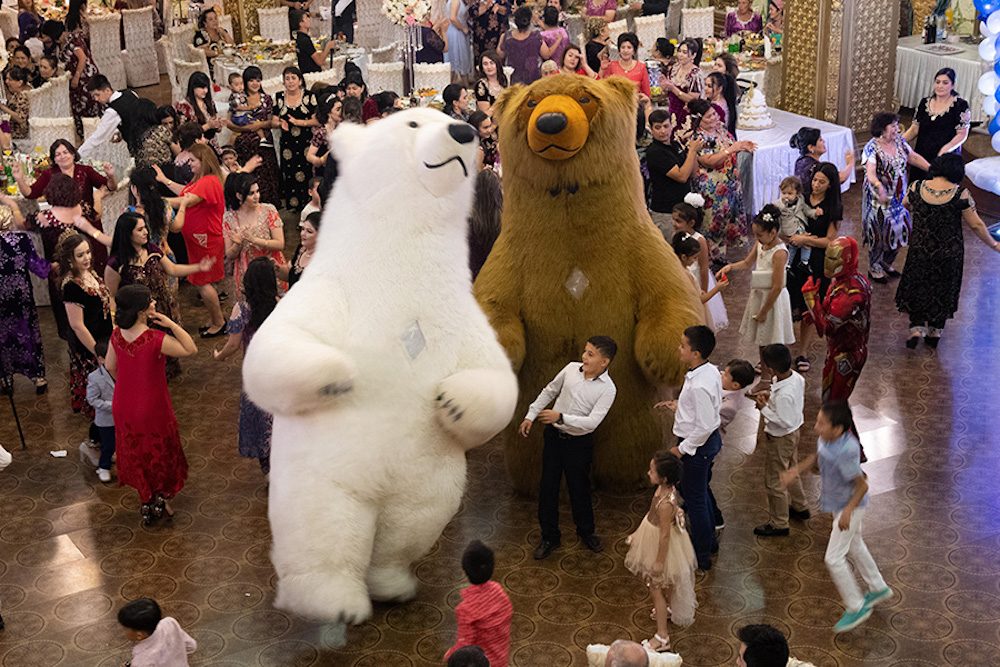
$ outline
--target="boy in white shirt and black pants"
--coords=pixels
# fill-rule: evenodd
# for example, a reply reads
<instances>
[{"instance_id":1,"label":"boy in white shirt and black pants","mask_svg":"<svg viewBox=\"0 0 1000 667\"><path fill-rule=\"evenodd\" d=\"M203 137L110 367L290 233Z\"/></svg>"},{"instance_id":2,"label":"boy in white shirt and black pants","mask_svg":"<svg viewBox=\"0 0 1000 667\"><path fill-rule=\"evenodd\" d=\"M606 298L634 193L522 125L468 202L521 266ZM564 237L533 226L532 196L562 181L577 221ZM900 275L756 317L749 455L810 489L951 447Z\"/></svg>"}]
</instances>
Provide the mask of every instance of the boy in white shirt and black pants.
<instances>
[{"instance_id":1,"label":"boy in white shirt and black pants","mask_svg":"<svg viewBox=\"0 0 1000 667\"><path fill-rule=\"evenodd\" d=\"M616 341L606 336L593 336L587 342L580 362L571 362L545 387L530 407L518 431L526 438L536 418L546 425L543 434L544 445L538 509L538 517L541 530L541 541L534 553L535 560L544 559L560 545L561 537L558 524L558 504L561 481L564 473L578 535L585 546L596 553L604 549L594 532L594 518L591 497L590 468L593 456L593 433L606 416L616 396L616 388L607 371L617 351ZM554 400L553 409L545 409Z\"/></svg>"},{"instance_id":2,"label":"boy in white shirt and black pants","mask_svg":"<svg viewBox=\"0 0 1000 667\"><path fill-rule=\"evenodd\" d=\"M754 528L754 534L763 537L785 536L789 535L789 517L799 520L804 520L810 517L801 481L797 478L786 487L781 484L781 476L797 464L797 446L803 421L805 381L803 377L792 370L792 356L788 347L782 344L773 344L764 347L761 355L762 363L775 375L769 388L752 395L764 421L764 426L759 437L758 448L763 448L765 459L765 486L768 494L769 522Z\"/></svg>"},{"instance_id":3,"label":"boy in white shirt and black pants","mask_svg":"<svg viewBox=\"0 0 1000 667\"><path fill-rule=\"evenodd\" d=\"M715 530L715 520L718 510L709 488L712 464L722 445L720 409L722 400L722 384L720 371L707 360L716 345L715 336L711 329L703 325L685 328L679 349L680 360L689 366L678 400L657 404L675 410L673 434L678 437L678 445L670 450L681 459L683 470L681 493L684 499L684 508L691 526L691 536L699 569L706 571L711 569L711 555L719 550Z\"/></svg>"}]
</instances>

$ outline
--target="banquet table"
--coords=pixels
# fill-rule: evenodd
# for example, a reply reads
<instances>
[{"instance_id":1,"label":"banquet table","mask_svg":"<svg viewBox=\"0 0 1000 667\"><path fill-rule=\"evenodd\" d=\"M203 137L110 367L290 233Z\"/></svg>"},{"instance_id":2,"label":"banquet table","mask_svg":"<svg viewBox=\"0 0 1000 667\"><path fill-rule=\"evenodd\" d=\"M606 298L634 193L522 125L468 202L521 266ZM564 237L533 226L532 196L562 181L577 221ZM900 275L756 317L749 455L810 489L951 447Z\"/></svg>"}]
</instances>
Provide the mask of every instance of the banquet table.
<instances>
[{"instance_id":1,"label":"banquet table","mask_svg":"<svg viewBox=\"0 0 1000 667\"><path fill-rule=\"evenodd\" d=\"M902 106L916 109L921 99L932 93L935 72L944 67L950 67L956 71L955 90L961 97L969 102L972 121L981 121L985 118L982 108L982 96L977 89L978 80L987 64L979 58L977 46L964 43L941 43L925 45L921 35L899 38L897 47L895 81L895 94Z\"/></svg>"},{"instance_id":2,"label":"banquet table","mask_svg":"<svg viewBox=\"0 0 1000 667\"><path fill-rule=\"evenodd\" d=\"M794 165L800 155L798 150L790 147L789 139L800 127L814 127L820 130L827 147L827 152L822 159L834 163L839 171L847 165L846 152L855 148L854 133L848 128L774 108L768 108L776 127L765 130L754 131L737 129L738 139L757 143L757 149L753 154L745 153L740 154L745 203L746 209L754 215L766 204L776 200L780 195L780 183L783 178L794 174ZM855 172L851 172L849 178L840 188L845 192L856 180Z\"/></svg>"}]
</instances>

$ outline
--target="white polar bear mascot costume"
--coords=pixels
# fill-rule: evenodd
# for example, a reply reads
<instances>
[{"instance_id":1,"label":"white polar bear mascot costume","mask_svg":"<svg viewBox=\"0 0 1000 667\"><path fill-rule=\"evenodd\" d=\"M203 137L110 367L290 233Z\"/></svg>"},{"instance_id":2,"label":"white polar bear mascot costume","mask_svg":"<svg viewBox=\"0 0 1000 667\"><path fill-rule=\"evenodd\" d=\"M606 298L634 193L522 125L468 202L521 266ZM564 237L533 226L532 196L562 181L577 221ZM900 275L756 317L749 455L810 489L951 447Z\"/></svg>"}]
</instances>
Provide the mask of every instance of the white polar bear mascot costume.
<instances>
[{"instance_id":1,"label":"white polar bear mascot costume","mask_svg":"<svg viewBox=\"0 0 1000 667\"><path fill-rule=\"evenodd\" d=\"M273 535L272 559L278 575L276 606L320 621L359 623L371 615L371 600L407 600L417 591L410 565L429 551L459 507L466 483L466 451L486 442L509 423L517 400L517 382L505 353L473 297L467 247L467 216L471 203L478 146L475 129L434 110L416 109L398 113L367 127L343 123L331 136L331 148L339 163L339 176L327 205L318 246L305 273L259 329L247 351L243 369L244 389L255 403L274 415L268 513Z\"/></svg>"}]
</instances>

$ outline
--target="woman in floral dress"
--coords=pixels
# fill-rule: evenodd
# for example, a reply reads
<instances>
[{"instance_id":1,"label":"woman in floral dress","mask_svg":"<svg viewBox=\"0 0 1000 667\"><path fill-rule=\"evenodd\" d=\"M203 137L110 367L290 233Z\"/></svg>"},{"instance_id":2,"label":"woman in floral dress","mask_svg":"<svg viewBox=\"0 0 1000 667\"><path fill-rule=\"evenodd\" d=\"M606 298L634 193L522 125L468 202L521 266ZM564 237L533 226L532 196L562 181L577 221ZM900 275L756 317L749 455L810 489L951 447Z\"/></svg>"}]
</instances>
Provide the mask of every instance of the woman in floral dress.
<instances>
[{"instance_id":1,"label":"woman in floral dress","mask_svg":"<svg viewBox=\"0 0 1000 667\"><path fill-rule=\"evenodd\" d=\"M8 230L11 226L4 220L0 219L0 372L0 388L17 373L34 380L37 394L45 393L47 387L41 335L30 276L31 272L41 278L47 278L51 269L51 263L38 255L28 234ZM1 218L20 219L21 215L16 202L5 194L0 199L4 206L0 211Z\"/></svg>"},{"instance_id":2,"label":"woman in floral dress","mask_svg":"<svg viewBox=\"0 0 1000 667\"><path fill-rule=\"evenodd\" d=\"M283 72L284 91L276 93L273 113L281 128L280 143L281 165L283 185L282 189L287 209L297 212L310 200L308 193L308 183L312 173L312 169L305 156L312 137L312 128L318 125L315 115L317 104L316 96L306 89L304 78L297 67L287 67Z\"/></svg>"},{"instance_id":3,"label":"woman in floral dress","mask_svg":"<svg viewBox=\"0 0 1000 667\"><path fill-rule=\"evenodd\" d=\"M475 50L475 56L478 60L479 55L487 51L496 51L501 36L505 33L509 26L510 4L508 0L470 0L469 11L469 16L472 23L473 43Z\"/></svg>"},{"instance_id":4,"label":"woman in floral dress","mask_svg":"<svg viewBox=\"0 0 1000 667\"><path fill-rule=\"evenodd\" d=\"M214 100L211 94L212 84L207 74L203 72L193 72L189 78L185 98L176 102L174 106L182 122L195 122L202 128L205 138L217 155L221 155L221 149L218 144L217 139L218 130L225 126L224 119L218 115Z\"/></svg>"},{"instance_id":5,"label":"woman in floral dress","mask_svg":"<svg viewBox=\"0 0 1000 667\"><path fill-rule=\"evenodd\" d=\"M89 48L81 33L67 31L65 25L59 21L48 20L42 26L42 39L46 46L55 45L56 53L66 72L70 74L70 106L78 135L83 136L82 117L99 117L103 111L102 106L88 93L88 87L92 79L100 73L94 61Z\"/></svg>"},{"instance_id":6,"label":"woman in floral dress","mask_svg":"<svg viewBox=\"0 0 1000 667\"><path fill-rule=\"evenodd\" d=\"M742 246L746 240L749 228L744 205L740 174L737 161L739 151L755 151L756 145L748 141L736 141L722 123L720 110L706 100L700 99L692 102L689 107L692 118L699 120L696 134L704 143L698 157L699 167L692 183L694 189L702 195L706 201L704 234L709 246L711 263L717 266L725 263L729 246Z\"/></svg>"},{"instance_id":7,"label":"woman in floral dress","mask_svg":"<svg viewBox=\"0 0 1000 667\"><path fill-rule=\"evenodd\" d=\"M233 274L238 298L242 298L243 276L252 260L258 257L268 257L279 267L285 266L286 261L282 251L285 245L282 222L274 206L260 203L260 193L256 175L249 173L238 173L229 175L225 187L226 210L223 216L223 228L227 258L234 259Z\"/></svg>"},{"instance_id":8,"label":"woman in floral dress","mask_svg":"<svg viewBox=\"0 0 1000 667\"><path fill-rule=\"evenodd\" d=\"M272 98L261 87L262 75L261 70L255 66L245 68L243 75L248 106L253 110L249 112L250 122L245 125L229 124L230 129L237 134L234 144L240 163L244 164L255 155L260 156L262 162L257 170L261 192L261 201L276 206L280 203L280 173L271 135L273 106ZM264 140L258 134L258 130L264 130Z\"/></svg>"},{"instance_id":9,"label":"woman in floral dress","mask_svg":"<svg viewBox=\"0 0 1000 667\"><path fill-rule=\"evenodd\" d=\"M908 245L911 228L910 214L903 205L908 186L907 165L911 164L926 171L930 168L927 160L912 150L899 131L899 116L892 113L883 112L875 114L871 126L872 137L861 153L866 176L864 183L862 204L863 242L869 249L869 276L873 282L886 283L888 278L901 275L892 265L900 249Z\"/></svg>"}]
</instances>

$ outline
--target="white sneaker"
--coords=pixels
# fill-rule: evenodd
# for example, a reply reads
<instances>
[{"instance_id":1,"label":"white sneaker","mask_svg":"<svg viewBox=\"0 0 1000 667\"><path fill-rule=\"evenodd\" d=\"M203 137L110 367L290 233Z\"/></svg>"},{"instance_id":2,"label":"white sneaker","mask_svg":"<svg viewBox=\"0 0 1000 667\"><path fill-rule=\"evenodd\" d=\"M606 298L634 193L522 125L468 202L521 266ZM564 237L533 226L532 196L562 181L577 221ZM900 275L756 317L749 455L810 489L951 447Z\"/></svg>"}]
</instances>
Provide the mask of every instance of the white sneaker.
<instances>
[{"instance_id":1,"label":"white sneaker","mask_svg":"<svg viewBox=\"0 0 1000 667\"><path fill-rule=\"evenodd\" d=\"M109 483L111 480L111 475L110 471L102 468L97 468L96 472L99 479L102 483Z\"/></svg>"}]
</instances>

